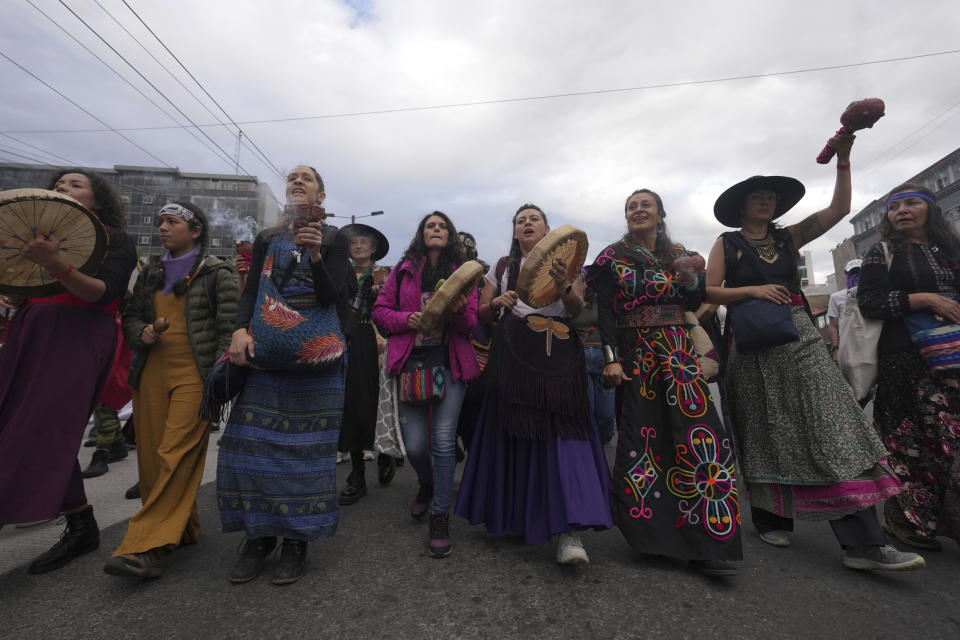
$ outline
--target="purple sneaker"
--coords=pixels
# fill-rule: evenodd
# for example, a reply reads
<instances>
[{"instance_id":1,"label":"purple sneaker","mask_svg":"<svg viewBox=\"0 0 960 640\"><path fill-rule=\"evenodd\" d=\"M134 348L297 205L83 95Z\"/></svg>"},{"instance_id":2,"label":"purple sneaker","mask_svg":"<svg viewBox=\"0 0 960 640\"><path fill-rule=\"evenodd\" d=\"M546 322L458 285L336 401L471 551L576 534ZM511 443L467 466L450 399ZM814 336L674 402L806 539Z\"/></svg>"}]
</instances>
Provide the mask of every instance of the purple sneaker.
<instances>
[{"instance_id":1,"label":"purple sneaker","mask_svg":"<svg viewBox=\"0 0 960 640\"><path fill-rule=\"evenodd\" d=\"M411 505L410 512L411 516L417 520L421 520L426 515L433 496L433 487L428 485L420 485L416 497Z\"/></svg>"},{"instance_id":2,"label":"purple sneaker","mask_svg":"<svg viewBox=\"0 0 960 640\"><path fill-rule=\"evenodd\" d=\"M430 538L428 544L428 552L432 558L440 559L449 556L452 550L452 543L450 539L449 528L449 515L446 511L442 513L432 513L430 519Z\"/></svg>"}]
</instances>

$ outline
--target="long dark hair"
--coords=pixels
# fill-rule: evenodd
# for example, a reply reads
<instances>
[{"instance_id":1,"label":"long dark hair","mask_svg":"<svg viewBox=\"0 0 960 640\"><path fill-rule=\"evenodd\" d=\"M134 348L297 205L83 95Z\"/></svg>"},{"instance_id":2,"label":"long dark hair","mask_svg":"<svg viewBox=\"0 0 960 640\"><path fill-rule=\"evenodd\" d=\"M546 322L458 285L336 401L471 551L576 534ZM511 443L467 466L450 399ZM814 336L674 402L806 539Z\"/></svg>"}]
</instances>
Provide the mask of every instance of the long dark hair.
<instances>
[{"instance_id":1,"label":"long dark hair","mask_svg":"<svg viewBox=\"0 0 960 640\"><path fill-rule=\"evenodd\" d=\"M527 210L534 210L539 212L543 218L544 224L549 227L547 216L543 210L537 205L530 203L523 203L516 211L512 218L511 233L512 237L509 255L509 261L507 287L509 289L515 287L519 274L522 257L522 252L520 246L519 239L515 237L515 230L516 219L521 212Z\"/></svg>"},{"instance_id":2,"label":"long dark hair","mask_svg":"<svg viewBox=\"0 0 960 640\"><path fill-rule=\"evenodd\" d=\"M194 219L188 223L191 229L200 226L201 232L196 241L197 254L187 276L176 282L173 288L174 295L181 298L185 293L190 279L196 272L206 257L209 243L209 219L201 208L191 202L173 202L194 213ZM145 283L147 292L151 295L164 287L165 279L163 264L161 259L159 269L154 272ZM157 216L157 226L161 223L160 216Z\"/></svg>"},{"instance_id":3,"label":"long dark hair","mask_svg":"<svg viewBox=\"0 0 960 640\"><path fill-rule=\"evenodd\" d=\"M954 259L960 258L960 237L946 220L939 205L927 202L927 215L924 227L929 244L938 244L948 255ZM908 239L894 228L884 208L884 215L880 225L880 231L881 239L891 243L894 253L904 253L909 252L910 245ZM935 200L933 192L921 185L913 183L906 183L897 187L885 196L885 200L895 194L910 191L921 193Z\"/></svg>"},{"instance_id":4,"label":"long dark hair","mask_svg":"<svg viewBox=\"0 0 960 640\"><path fill-rule=\"evenodd\" d=\"M93 212L108 229L108 235L111 246L117 246L126 240L124 230L126 226L126 216L124 206L114 187L99 173L83 168L76 167L60 170L54 173L48 183L47 190L54 190L57 182L65 175L75 173L84 175L90 182L94 198L100 210Z\"/></svg>"},{"instance_id":5,"label":"long dark hair","mask_svg":"<svg viewBox=\"0 0 960 640\"><path fill-rule=\"evenodd\" d=\"M401 258L398 264L408 260L415 266L426 260L426 245L423 238L424 229L429 218L436 216L442 218L447 225L448 235L447 245L441 252L438 258L437 264L434 268L429 264L424 265L425 278L429 271L436 279L448 277L454 270L454 265L459 264L463 261L458 233L451 219L444 213L440 211L433 211L422 218L413 239Z\"/></svg>"},{"instance_id":6,"label":"long dark hair","mask_svg":"<svg viewBox=\"0 0 960 640\"><path fill-rule=\"evenodd\" d=\"M674 244L669 234L664 219L667 214L664 208L661 196L657 193L649 189L644 188L635 190L625 201L624 209L626 214L628 204L631 198L638 194L645 193L653 197L657 205L661 220L658 224L655 245L655 252L666 269L673 270L674 261L677 256L674 255ZM620 240L630 252L638 245L628 230Z\"/></svg>"}]
</instances>

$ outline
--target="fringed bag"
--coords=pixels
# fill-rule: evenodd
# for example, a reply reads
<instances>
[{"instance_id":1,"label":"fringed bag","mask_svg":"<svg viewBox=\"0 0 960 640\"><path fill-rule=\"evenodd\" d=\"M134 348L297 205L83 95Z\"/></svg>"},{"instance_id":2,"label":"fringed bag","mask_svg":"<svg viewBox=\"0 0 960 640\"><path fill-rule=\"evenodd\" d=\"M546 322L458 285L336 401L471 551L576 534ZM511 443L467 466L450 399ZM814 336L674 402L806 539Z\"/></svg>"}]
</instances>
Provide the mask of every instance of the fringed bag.
<instances>
[{"instance_id":1,"label":"fringed bag","mask_svg":"<svg viewBox=\"0 0 960 640\"><path fill-rule=\"evenodd\" d=\"M230 362L229 356L225 356L216 363L207 376L204 384L199 413L199 417L213 424L219 424L223 418L224 408L243 390L250 368L236 365Z\"/></svg>"}]
</instances>

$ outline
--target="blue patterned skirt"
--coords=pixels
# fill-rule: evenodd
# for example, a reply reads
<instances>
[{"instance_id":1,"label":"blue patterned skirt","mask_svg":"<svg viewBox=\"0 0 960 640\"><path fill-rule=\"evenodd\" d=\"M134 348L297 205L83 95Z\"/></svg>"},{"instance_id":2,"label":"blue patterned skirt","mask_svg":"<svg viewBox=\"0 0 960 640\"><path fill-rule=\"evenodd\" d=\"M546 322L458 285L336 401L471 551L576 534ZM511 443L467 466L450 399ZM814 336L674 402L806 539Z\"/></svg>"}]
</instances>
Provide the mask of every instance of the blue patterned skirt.
<instances>
[{"instance_id":1,"label":"blue patterned skirt","mask_svg":"<svg viewBox=\"0 0 960 640\"><path fill-rule=\"evenodd\" d=\"M308 541L334 535L338 522L338 508L335 467L344 393L344 370L342 362L319 373L264 371L251 370L243 391L235 401L219 447L217 474L217 492L223 532L245 531L250 538L274 536Z\"/></svg>"}]
</instances>

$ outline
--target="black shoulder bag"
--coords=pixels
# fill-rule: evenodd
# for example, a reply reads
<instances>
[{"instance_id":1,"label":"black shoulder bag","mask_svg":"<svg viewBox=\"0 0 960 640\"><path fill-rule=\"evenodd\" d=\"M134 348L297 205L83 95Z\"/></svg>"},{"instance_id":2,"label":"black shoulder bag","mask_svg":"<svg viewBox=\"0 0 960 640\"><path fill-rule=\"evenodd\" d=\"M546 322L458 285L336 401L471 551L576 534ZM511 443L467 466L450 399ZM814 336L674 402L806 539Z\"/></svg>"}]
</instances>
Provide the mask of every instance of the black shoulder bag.
<instances>
[{"instance_id":1,"label":"black shoulder bag","mask_svg":"<svg viewBox=\"0 0 960 640\"><path fill-rule=\"evenodd\" d=\"M764 299L749 298L727 306L732 327L734 343L738 352L747 353L759 351L767 348L799 341L799 333L793 317L791 304L778 304ZM770 282L759 259L752 248L738 232L729 232L726 236L742 252L742 256L750 261L766 284L775 284Z\"/></svg>"}]
</instances>

